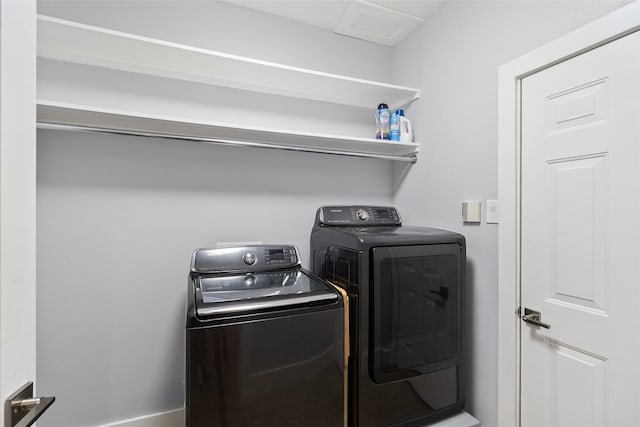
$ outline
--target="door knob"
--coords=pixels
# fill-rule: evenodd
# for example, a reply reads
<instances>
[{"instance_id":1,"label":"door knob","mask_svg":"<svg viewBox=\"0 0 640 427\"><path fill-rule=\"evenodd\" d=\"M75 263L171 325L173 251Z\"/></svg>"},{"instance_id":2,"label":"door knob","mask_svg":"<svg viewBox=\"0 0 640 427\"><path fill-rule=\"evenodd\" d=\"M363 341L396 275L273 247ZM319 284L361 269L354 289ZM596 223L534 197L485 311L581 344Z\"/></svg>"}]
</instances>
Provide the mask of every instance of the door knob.
<instances>
[{"instance_id":1,"label":"door knob","mask_svg":"<svg viewBox=\"0 0 640 427\"><path fill-rule=\"evenodd\" d=\"M53 403L56 397L49 397L33 398L33 382L28 382L5 400L5 421L4 425L7 427L30 427Z\"/></svg>"},{"instance_id":2,"label":"door knob","mask_svg":"<svg viewBox=\"0 0 640 427\"><path fill-rule=\"evenodd\" d=\"M547 323L543 323L541 320L541 312L537 311L524 307L524 314L521 318L523 321L536 326L542 327L546 329L550 329L551 325Z\"/></svg>"}]
</instances>

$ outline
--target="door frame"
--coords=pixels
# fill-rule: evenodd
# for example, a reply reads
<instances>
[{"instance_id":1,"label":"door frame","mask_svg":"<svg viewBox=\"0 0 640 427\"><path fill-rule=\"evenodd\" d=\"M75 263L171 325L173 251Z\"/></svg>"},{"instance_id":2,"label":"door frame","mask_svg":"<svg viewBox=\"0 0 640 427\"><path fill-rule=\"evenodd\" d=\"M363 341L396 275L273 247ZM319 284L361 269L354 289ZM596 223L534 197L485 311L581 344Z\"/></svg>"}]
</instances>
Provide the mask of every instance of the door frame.
<instances>
[{"instance_id":1,"label":"door frame","mask_svg":"<svg viewBox=\"0 0 640 427\"><path fill-rule=\"evenodd\" d=\"M35 381L36 365L36 158L36 0L0 0L0 342L0 426L4 425L4 400L28 381Z\"/></svg>"},{"instance_id":2,"label":"door frame","mask_svg":"<svg viewBox=\"0 0 640 427\"><path fill-rule=\"evenodd\" d=\"M525 77L591 50L636 31L640 30L640 0L636 0L601 18L499 67L498 74L498 171L500 210L500 222L498 228L499 249L498 254L499 269L498 286L498 426L503 427L520 426L520 321L516 314L520 301L520 255L521 148L521 81Z\"/></svg>"}]
</instances>

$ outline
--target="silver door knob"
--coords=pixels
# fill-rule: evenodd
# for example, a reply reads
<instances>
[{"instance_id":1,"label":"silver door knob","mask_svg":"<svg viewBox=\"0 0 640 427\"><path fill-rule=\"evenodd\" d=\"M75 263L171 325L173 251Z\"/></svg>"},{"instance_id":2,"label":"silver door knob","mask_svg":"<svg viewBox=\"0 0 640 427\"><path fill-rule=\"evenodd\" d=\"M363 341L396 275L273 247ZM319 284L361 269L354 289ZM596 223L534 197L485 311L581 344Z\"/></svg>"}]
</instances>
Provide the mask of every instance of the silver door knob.
<instances>
[{"instance_id":1,"label":"silver door knob","mask_svg":"<svg viewBox=\"0 0 640 427\"><path fill-rule=\"evenodd\" d=\"M33 397L33 383L29 382L22 387L5 400L5 427L28 427L35 423L38 418L54 403L56 397Z\"/></svg>"},{"instance_id":2,"label":"silver door knob","mask_svg":"<svg viewBox=\"0 0 640 427\"><path fill-rule=\"evenodd\" d=\"M542 327L546 329L550 329L551 325L547 323L543 323L541 320L541 312L533 310L525 307L524 312L521 318L523 321L536 326Z\"/></svg>"}]
</instances>

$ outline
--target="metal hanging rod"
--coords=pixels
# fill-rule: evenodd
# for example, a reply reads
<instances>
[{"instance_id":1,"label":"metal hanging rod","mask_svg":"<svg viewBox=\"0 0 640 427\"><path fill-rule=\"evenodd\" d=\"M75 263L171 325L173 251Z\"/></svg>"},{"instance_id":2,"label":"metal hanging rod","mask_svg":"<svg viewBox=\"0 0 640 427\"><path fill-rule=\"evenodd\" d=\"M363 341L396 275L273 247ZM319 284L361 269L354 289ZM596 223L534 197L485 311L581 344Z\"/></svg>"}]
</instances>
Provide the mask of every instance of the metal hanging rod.
<instances>
[{"instance_id":1,"label":"metal hanging rod","mask_svg":"<svg viewBox=\"0 0 640 427\"><path fill-rule=\"evenodd\" d=\"M314 153L366 158L371 158L407 162L414 164L417 162L417 157L414 153L410 156L397 156L381 154L355 152L351 151L344 151L306 147L293 146L247 141L229 140L223 139L178 135L130 130L111 129L76 125L65 125L41 122L37 122L37 128L51 130L59 130L79 132L88 132L156 138L175 140L193 141L230 146L252 147Z\"/></svg>"}]
</instances>

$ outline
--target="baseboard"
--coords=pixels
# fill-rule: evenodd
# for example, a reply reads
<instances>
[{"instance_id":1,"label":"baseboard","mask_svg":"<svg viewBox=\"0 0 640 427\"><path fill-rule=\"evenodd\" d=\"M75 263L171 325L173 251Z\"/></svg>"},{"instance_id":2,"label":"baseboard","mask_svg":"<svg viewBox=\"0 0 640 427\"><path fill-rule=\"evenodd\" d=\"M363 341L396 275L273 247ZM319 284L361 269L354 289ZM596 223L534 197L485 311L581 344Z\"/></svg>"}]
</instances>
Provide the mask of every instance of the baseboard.
<instances>
[{"instance_id":1,"label":"baseboard","mask_svg":"<svg viewBox=\"0 0 640 427\"><path fill-rule=\"evenodd\" d=\"M125 420L114 423L105 424L98 427L184 427L184 408L164 412ZM480 423L468 413L463 411L462 413L455 415L430 426L431 427L479 427Z\"/></svg>"},{"instance_id":2,"label":"baseboard","mask_svg":"<svg viewBox=\"0 0 640 427\"><path fill-rule=\"evenodd\" d=\"M478 420L465 411L458 414L445 419L433 424L429 424L429 427L480 427L481 425Z\"/></svg>"},{"instance_id":3,"label":"baseboard","mask_svg":"<svg viewBox=\"0 0 640 427\"><path fill-rule=\"evenodd\" d=\"M129 419L113 423L105 424L98 427L184 427L185 419L184 411L183 407L178 409Z\"/></svg>"}]
</instances>

